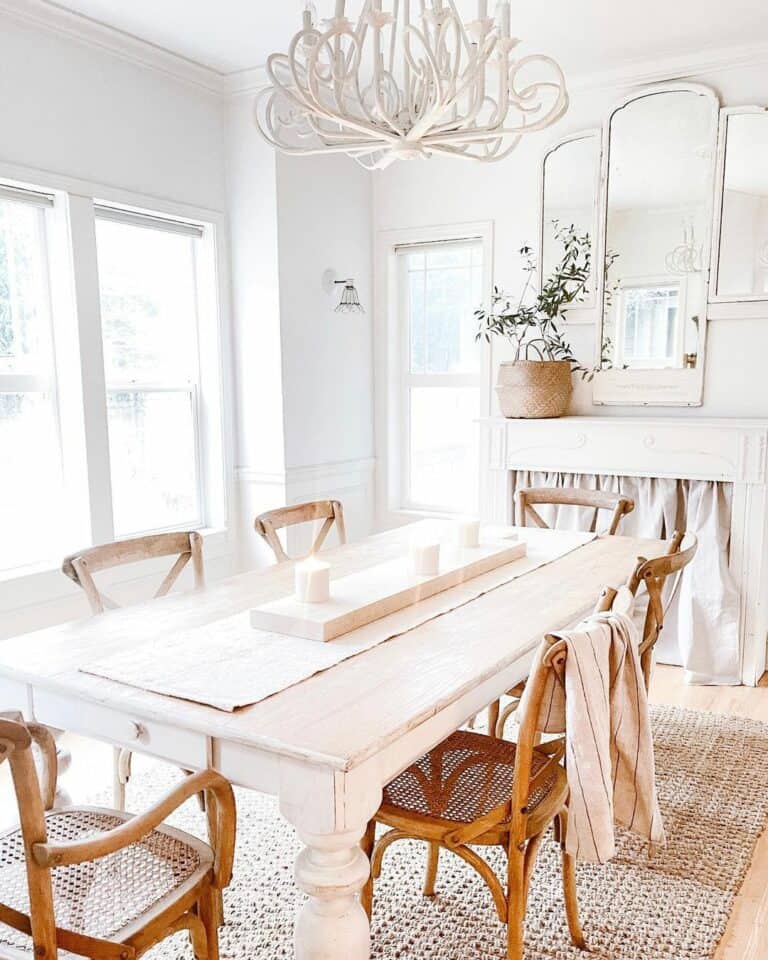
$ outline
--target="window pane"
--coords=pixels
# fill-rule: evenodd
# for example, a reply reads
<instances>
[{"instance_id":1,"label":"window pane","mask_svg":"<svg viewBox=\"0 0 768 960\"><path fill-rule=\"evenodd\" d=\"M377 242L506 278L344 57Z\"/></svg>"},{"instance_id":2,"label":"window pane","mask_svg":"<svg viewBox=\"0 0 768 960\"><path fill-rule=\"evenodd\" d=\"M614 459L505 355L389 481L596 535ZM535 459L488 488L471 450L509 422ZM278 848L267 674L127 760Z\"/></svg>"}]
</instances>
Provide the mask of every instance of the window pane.
<instances>
[{"instance_id":1,"label":"window pane","mask_svg":"<svg viewBox=\"0 0 768 960\"><path fill-rule=\"evenodd\" d=\"M480 392L475 388L414 388L409 391L410 399L409 425L410 429L410 486L408 498L411 504L454 511L475 512L478 505L478 429L476 421L478 416Z\"/></svg>"},{"instance_id":2,"label":"window pane","mask_svg":"<svg viewBox=\"0 0 768 960\"><path fill-rule=\"evenodd\" d=\"M200 525L200 516L197 473L196 438L191 395L185 391L110 391L108 398L108 414L114 519L116 535L120 536L171 527Z\"/></svg>"},{"instance_id":3,"label":"window pane","mask_svg":"<svg viewBox=\"0 0 768 960\"><path fill-rule=\"evenodd\" d=\"M623 356L625 361L632 364L647 363L674 363L677 326L679 311L679 286L669 287L631 288L625 292L624 307L624 328L625 334Z\"/></svg>"},{"instance_id":4,"label":"window pane","mask_svg":"<svg viewBox=\"0 0 768 960\"><path fill-rule=\"evenodd\" d=\"M197 362L194 239L156 229L97 219L97 234L102 320L107 381L184 382L196 377Z\"/></svg>"},{"instance_id":5,"label":"window pane","mask_svg":"<svg viewBox=\"0 0 768 960\"><path fill-rule=\"evenodd\" d=\"M60 549L60 521L63 514L61 468L54 401L52 397L39 393L0 393L0 448L3 466L0 472L0 569L4 570L52 559Z\"/></svg>"},{"instance_id":6,"label":"window pane","mask_svg":"<svg viewBox=\"0 0 768 960\"><path fill-rule=\"evenodd\" d=\"M410 342L410 372L416 374L474 374L479 370L479 350L475 340L476 324L474 313L482 298L482 249L480 244L459 246L447 245L422 253L408 255L408 326Z\"/></svg>"},{"instance_id":7,"label":"window pane","mask_svg":"<svg viewBox=\"0 0 768 960\"><path fill-rule=\"evenodd\" d=\"M46 375L50 364L50 330L43 230L43 213L38 207L0 199L0 373Z\"/></svg>"}]
</instances>

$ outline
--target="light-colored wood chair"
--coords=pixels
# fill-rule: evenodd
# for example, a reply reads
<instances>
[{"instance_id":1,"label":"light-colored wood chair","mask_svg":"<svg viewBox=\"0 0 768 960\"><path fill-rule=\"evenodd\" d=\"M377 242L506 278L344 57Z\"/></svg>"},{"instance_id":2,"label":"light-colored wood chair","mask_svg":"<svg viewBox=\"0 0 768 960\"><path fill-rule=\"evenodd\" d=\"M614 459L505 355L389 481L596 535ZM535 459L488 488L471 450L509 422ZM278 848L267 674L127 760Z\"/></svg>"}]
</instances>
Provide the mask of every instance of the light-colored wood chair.
<instances>
[{"instance_id":1,"label":"light-colored wood chair","mask_svg":"<svg viewBox=\"0 0 768 960\"><path fill-rule=\"evenodd\" d=\"M45 727L0 719L0 762L9 759L21 824L0 836L0 956L33 960L56 960L59 951L100 960L134 960L158 942L184 929L189 933L196 960L218 960L218 928L221 922L221 894L231 880L235 838L235 805L231 786L219 775L211 770L190 776L150 809L136 817L113 810L93 808L51 809L55 790L55 745ZM206 792L210 843L164 825L164 820L186 800L201 791ZM34 738L43 752L45 774L41 791L31 749Z\"/></svg>"},{"instance_id":2,"label":"light-colored wood chair","mask_svg":"<svg viewBox=\"0 0 768 960\"><path fill-rule=\"evenodd\" d=\"M603 535L616 535L623 517L632 512L635 507L634 501L619 494L579 488L534 487L517 490L515 497L516 510L515 517L517 525L524 527L530 525L543 529L551 529L535 508L539 505L566 505L586 508L595 510L595 527L600 510L611 511L610 521L606 530L602 531ZM502 730L506 721L501 718L501 702L496 700L488 709L488 729L493 733L501 722ZM507 717L513 712L525 686L525 681L506 694L514 700L506 709Z\"/></svg>"},{"instance_id":3,"label":"light-colored wood chair","mask_svg":"<svg viewBox=\"0 0 768 960\"><path fill-rule=\"evenodd\" d=\"M632 593L637 595L641 586L645 587L647 594L647 606L644 621L640 646L641 663L647 689L649 688L653 662L654 650L663 629L665 616L671 602L677 591L684 569L691 563L698 549L698 542L696 536L690 533L675 532L666 555L651 559L639 558L638 564L627 584ZM665 605L663 593L669 577L676 577L675 584Z\"/></svg>"},{"instance_id":4,"label":"light-colored wood chair","mask_svg":"<svg viewBox=\"0 0 768 960\"><path fill-rule=\"evenodd\" d=\"M508 960L519 960L523 955L523 931L529 887L539 847L549 826L554 825L556 839L560 842L566 915L572 942L580 948L586 947L579 922L573 859L566 853L568 782L561 760L566 746L563 738L540 744L539 715L548 676L553 669L562 682L566 653L564 645L547 636L542 642L529 679L530 699L515 743L467 730L459 730L412 765L385 788L383 802L361 845L371 860L371 878L363 891L362 904L371 915L375 880L380 877L385 850L400 839L423 840L428 844L428 863L424 894L434 895L440 850L446 850L459 856L480 875L489 888L500 920L508 925ZM474 847L500 846L506 849L508 868L504 884ZM375 842L376 823L390 828Z\"/></svg>"},{"instance_id":5,"label":"light-colored wood chair","mask_svg":"<svg viewBox=\"0 0 768 960\"><path fill-rule=\"evenodd\" d=\"M175 556L176 560L155 593L153 598L160 598L167 595L187 565L191 560L193 571L195 589L200 589L205 585L202 537L198 532L172 532L124 540L96 546L80 551L65 558L62 564L62 572L85 591L93 615L99 615L110 609L116 609L119 605L98 588L93 576L102 571L128 564L156 558ZM114 804L120 810L124 810L126 787L131 775L131 751L116 747L114 767Z\"/></svg>"},{"instance_id":6,"label":"light-colored wood chair","mask_svg":"<svg viewBox=\"0 0 768 960\"><path fill-rule=\"evenodd\" d=\"M611 511L611 517L607 529L601 532L611 535L615 535L624 516L632 512L635 506L634 501L619 494L574 487L543 488L525 488L518 490L515 497L516 505L516 520L519 526L533 525L545 529L550 529L537 510L535 506L548 505L565 505L595 509L596 519L599 511Z\"/></svg>"},{"instance_id":7,"label":"light-colored wood chair","mask_svg":"<svg viewBox=\"0 0 768 960\"><path fill-rule=\"evenodd\" d=\"M324 500L304 503L277 509L260 514L254 521L255 531L265 540L272 550L278 563L290 560L279 538L278 531L285 528L308 522L324 521L315 538L309 554L313 554L319 551L332 527L336 524L338 539L341 544L347 543L342 503L336 500Z\"/></svg>"}]
</instances>

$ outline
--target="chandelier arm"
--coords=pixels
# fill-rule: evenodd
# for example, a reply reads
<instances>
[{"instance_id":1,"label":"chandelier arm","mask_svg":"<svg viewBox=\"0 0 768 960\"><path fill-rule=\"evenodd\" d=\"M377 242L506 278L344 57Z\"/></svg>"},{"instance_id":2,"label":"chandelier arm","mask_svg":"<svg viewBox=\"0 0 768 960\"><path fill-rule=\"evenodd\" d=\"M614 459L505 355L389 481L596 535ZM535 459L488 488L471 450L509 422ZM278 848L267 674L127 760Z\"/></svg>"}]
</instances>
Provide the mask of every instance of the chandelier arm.
<instances>
[{"instance_id":1,"label":"chandelier arm","mask_svg":"<svg viewBox=\"0 0 768 960\"><path fill-rule=\"evenodd\" d=\"M479 96L474 97L474 103L461 123L461 127L467 129L473 124L483 105L486 101L481 91L478 91ZM473 77L468 77L465 72L463 83L454 93L451 99L446 105L446 109L457 105L464 93L473 84ZM441 133L445 131L455 129L455 121L446 121L444 124L432 124L435 133ZM487 56L483 62L483 66L487 65L487 60L493 50L493 44Z\"/></svg>"},{"instance_id":2,"label":"chandelier arm","mask_svg":"<svg viewBox=\"0 0 768 960\"><path fill-rule=\"evenodd\" d=\"M424 114L419 118L406 135L405 139L411 142L421 139L424 133L434 122L433 117L438 117L442 111L443 87L438 67L433 54L427 45L425 36L415 27L409 25L408 30L421 39L434 86L435 92L435 104L430 111Z\"/></svg>"}]
</instances>

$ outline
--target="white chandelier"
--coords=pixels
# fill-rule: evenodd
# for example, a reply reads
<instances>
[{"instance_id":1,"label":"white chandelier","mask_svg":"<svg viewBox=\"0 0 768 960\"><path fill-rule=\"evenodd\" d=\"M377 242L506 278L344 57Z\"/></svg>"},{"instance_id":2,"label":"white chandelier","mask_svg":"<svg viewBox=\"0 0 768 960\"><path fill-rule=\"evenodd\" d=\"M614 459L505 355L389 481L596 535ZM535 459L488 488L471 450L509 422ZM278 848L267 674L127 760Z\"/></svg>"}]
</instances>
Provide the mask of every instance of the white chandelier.
<instances>
[{"instance_id":1,"label":"white chandelier","mask_svg":"<svg viewBox=\"0 0 768 960\"><path fill-rule=\"evenodd\" d=\"M694 227L691 223L690 227L683 227L683 242L679 244L666 255L665 261L667 270L670 274L683 275L698 273L702 272L704 268L704 251L703 244L696 244Z\"/></svg>"},{"instance_id":2,"label":"white chandelier","mask_svg":"<svg viewBox=\"0 0 768 960\"><path fill-rule=\"evenodd\" d=\"M335 0L335 17L318 26L311 3L304 11L302 29L293 37L287 54L271 54L266 65L269 85L257 98L256 122L261 134L275 147L290 155L349 154L368 169L382 168L399 158L444 155L496 162L507 156L527 133L541 130L557 121L569 106L563 71L551 57L536 55L514 57L519 41L510 35L510 2L499 2L496 19L488 16L488 0L478 0L476 20L464 24L453 0L365 0L356 26L345 15L345 0Z\"/></svg>"}]
</instances>

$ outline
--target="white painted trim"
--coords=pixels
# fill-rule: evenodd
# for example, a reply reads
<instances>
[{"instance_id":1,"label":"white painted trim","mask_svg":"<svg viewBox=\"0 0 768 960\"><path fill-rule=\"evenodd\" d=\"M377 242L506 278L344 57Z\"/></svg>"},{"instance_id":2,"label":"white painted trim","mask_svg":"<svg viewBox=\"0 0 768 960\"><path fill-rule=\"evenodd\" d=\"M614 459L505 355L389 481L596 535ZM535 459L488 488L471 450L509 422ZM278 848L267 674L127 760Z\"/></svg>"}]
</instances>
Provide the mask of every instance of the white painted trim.
<instances>
[{"instance_id":1,"label":"white painted trim","mask_svg":"<svg viewBox=\"0 0 768 960\"><path fill-rule=\"evenodd\" d=\"M21 23L56 34L105 52L138 66L151 69L217 96L225 94L222 74L206 66L83 15L75 13L47 0L0 0L0 14Z\"/></svg>"},{"instance_id":2,"label":"white painted trim","mask_svg":"<svg viewBox=\"0 0 768 960\"><path fill-rule=\"evenodd\" d=\"M48 0L0 0L0 14L13 19L104 51L131 63L150 69L219 97L225 98L256 93L268 84L264 64L225 73L100 22L68 10ZM768 63L768 43L756 43L698 51L651 59L639 59L618 67L591 73L573 73L567 78L569 91L574 92L604 88L623 88L696 76Z\"/></svg>"},{"instance_id":3,"label":"white painted trim","mask_svg":"<svg viewBox=\"0 0 768 960\"><path fill-rule=\"evenodd\" d=\"M392 498L400 490L402 473L397 438L401 420L399 406L392 398L399 397L400 381L400 345L397 288L397 247L421 243L436 243L467 238L480 238L483 244L485 297L489 303L492 291L494 270L494 221L473 221L378 231L374 246L374 420L377 457L375 525L383 529L402 523L403 507ZM489 416L492 379L492 349L488 345L483 350L480 388L482 417Z\"/></svg>"}]
</instances>

